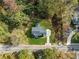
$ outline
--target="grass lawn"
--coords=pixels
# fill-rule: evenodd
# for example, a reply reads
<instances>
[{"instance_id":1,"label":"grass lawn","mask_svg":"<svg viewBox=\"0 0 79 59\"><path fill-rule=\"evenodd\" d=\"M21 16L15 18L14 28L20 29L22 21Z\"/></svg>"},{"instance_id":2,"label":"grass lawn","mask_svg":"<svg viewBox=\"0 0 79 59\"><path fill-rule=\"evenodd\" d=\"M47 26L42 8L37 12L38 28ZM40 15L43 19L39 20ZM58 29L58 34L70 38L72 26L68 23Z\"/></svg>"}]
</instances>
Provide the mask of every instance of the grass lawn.
<instances>
[{"instance_id":1,"label":"grass lawn","mask_svg":"<svg viewBox=\"0 0 79 59\"><path fill-rule=\"evenodd\" d=\"M51 25L50 21L46 20L42 20L40 23L40 24L43 28L47 29L51 28L52 25Z\"/></svg>"},{"instance_id":2,"label":"grass lawn","mask_svg":"<svg viewBox=\"0 0 79 59\"><path fill-rule=\"evenodd\" d=\"M79 43L79 33L76 33L72 38L71 42L74 43Z\"/></svg>"},{"instance_id":3,"label":"grass lawn","mask_svg":"<svg viewBox=\"0 0 79 59\"><path fill-rule=\"evenodd\" d=\"M34 45L34 44L37 45L42 45L46 43L46 38L44 37L40 38L37 38L39 39L33 38L29 38L29 44Z\"/></svg>"},{"instance_id":4,"label":"grass lawn","mask_svg":"<svg viewBox=\"0 0 79 59\"><path fill-rule=\"evenodd\" d=\"M45 44L47 39L44 37L40 37L36 39L37 38L32 38L31 30L33 29L29 29L29 31L27 33L28 38L29 42L29 44L34 45L34 44L37 45L41 45ZM43 20L39 22L40 26L44 28L44 29L48 29L51 28L51 23L47 20Z\"/></svg>"}]
</instances>

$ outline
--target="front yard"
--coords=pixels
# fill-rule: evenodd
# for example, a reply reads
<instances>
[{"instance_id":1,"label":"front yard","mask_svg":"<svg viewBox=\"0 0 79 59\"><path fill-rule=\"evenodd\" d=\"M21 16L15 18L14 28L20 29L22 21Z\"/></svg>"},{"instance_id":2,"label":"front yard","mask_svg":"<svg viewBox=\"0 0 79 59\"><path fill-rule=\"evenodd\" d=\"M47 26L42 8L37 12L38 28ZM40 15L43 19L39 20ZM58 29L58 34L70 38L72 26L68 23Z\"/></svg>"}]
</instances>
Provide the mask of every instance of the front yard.
<instances>
[{"instance_id":1,"label":"front yard","mask_svg":"<svg viewBox=\"0 0 79 59\"><path fill-rule=\"evenodd\" d=\"M33 37L32 32L32 27L36 27L34 26L30 27L30 28L26 34L28 38L29 42L29 44L34 45L44 45L45 44L47 39L45 38L47 37L39 37L37 38ZM43 20L39 22L40 26L45 29L50 29L51 27L51 25L48 20L46 21L47 20ZM35 25L37 23L34 22L33 24Z\"/></svg>"},{"instance_id":2,"label":"front yard","mask_svg":"<svg viewBox=\"0 0 79 59\"><path fill-rule=\"evenodd\" d=\"M44 45L46 42L46 38L44 37L39 38L35 39L37 38L29 38L29 44L34 45Z\"/></svg>"}]
</instances>

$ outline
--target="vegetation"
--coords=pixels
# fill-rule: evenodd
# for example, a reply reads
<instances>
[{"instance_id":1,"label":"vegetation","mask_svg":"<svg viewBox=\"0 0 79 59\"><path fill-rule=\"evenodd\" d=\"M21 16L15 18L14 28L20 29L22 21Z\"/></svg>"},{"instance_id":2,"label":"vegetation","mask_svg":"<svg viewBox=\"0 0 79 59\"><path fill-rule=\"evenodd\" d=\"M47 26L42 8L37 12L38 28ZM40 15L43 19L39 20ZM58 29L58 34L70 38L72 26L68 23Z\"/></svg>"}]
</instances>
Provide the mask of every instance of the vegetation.
<instances>
[{"instance_id":1,"label":"vegetation","mask_svg":"<svg viewBox=\"0 0 79 59\"><path fill-rule=\"evenodd\" d=\"M4 24L6 23L0 22L0 23L0 43L6 43L4 42L8 41L9 34L7 26L8 28L8 26Z\"/></svg>"},{"instance_id":2,"label":"vegetation","mask_svg":"<svg viewBox=\"0 0 79 59\"><path fill-rule=\"evenodd\" d=\"M49 15L49 19L51 19L53 29L55 33L55 38L59 40L63 40L64 39L63 34L63 21L66 20L67 20L70 19L73 14L73 10L75 9L73 9L76 4L77 6L77 0L73 1L75 0L70 1L60 0L51 0L53 1L49 0L44 0L43 4L44 2L44 4L47 8L48 13ZM68 2L69 2L69 3L68 4ZM66 21L66 22L67 22L68 21Z\"/></svg>"},{"instance_id":3,"label":"vegetation","mask_svg":"<svg viewBox=\"0 0 79 59\"><path fill-rule=\"evenodd\" d=\"M52 49L46 49L44 50L39 50L35 52L33 52L29 50L20 50L22 51L12 53L0 54L0 59L39 59L40 57L39 56L43 57L40 59L75 59L75 53L71 52L66 52L66 53L62 51L59 51L55 49L50 50Z\"/></svg>"},{"instance_id":4,"label":"vegetation","mask_svg":"<svg viewBox=\"0 0 79 59\"><path fill-rule=\"evenodd\" d=\"M34 44L38 45L38 44L40 45L45 44L46 40L46 37L33 38L31 33L32 27L34 27L38 22L41 26L42 27L46 29L50 29L52 33L50 34L52 34L50 38L52 39L50 40L52 44L55 43L63 42L64 43L63 41L66 41L64 36L65 32L65 29L68 29L68 27L66 28L65 24L67 24L70 28L70 23L73 16L71 15L74 15L75 11L74 10L76 6L78 6L79 1L77 0L0 0L0 44L7 44L16 46L20 44ZM42 51L43 57L42 55L43 59L75 59L73 53L66 53L60 52L55 49L46 49ZM25 50L21 51L19 53L7 54L0 55L0 59L38 59L39 55L39 54L37 53L35 54L34 55L31 51ZM79 40L78 39L79 34L77 33L78 34L74 36L72 42L76 42L76 44ZM38 55L36 55L36 54L38 54Z\"/></svg>"},{"instance_id":5,"label":"vegetation","mask_svg":"<svg viewBox=\"0 0 79 59\"><path fill-rule=\"evenodd\" d=\"M21 51L20 51L18 55L18 59L35 59L34 56L31 51L23 50Z\"/></svg>"},{"instance_id":6,"label":"vegetation","mask_svg":"<svg viewBox=\"0 0 79 59\"><path fill-rule=\"evenodd\" d=\"M79 43L79 33L76 33L72 38L71 42L74 43Z\"/></svg>"},{"instance_id":7,"label":"vegetation","mask_svg":"<svg viewBox=\"0 0 79 59\"><path fill-rule=\"evenodd\" d=\"M57 51L56 49L50 50L52 49L47 49L44 51L45 55L45 59L75 59L75 54L71 52L66 52L66 53L62 51Z\"/></svg>"},{"instance_id":8,"label":"vegetation","mask_svg":"<svg viewBox=\"0 0 79 59\"><path fill-rule=\"evenodd\" d=\"M41 58L39 56L43 57L40 59L75 59L75 53L71 52L67 52L59 51L55 49L44 49L46 50L41 50L34 52L34 55L36 59L37 59Z\"/></svg>"},{"instance_id":9,"label":"vegetation","mask_svg":"<svg viewBox=\"0 0 79 59\"><path fill-rule=\"evenodd\" d=\"M15 56L15 54L7 53L5 54L0 54L0 58L3 59L17 59Z\"/></svg>"},{"instance_id":10,"label":"vegetation","mask_svg":"<svg viewBox=\"0 0 79 59\"><path fill-rule=\"evenodd\" d=\"M77 0L67 1L63 0L63 1L61 0L57 1L59 0L51 0L53 1L49 0L37 0L39 1L33 0L35 1L30 0L24 1L26 0L2 0L0 3L0 22L3 23L1 27L4 26L6 26L7 30L8 33L6 35L6 31L5 30L5 35L2 36L4 37L8 34L8 39L6 39L6 42L10 40L11 41L18 41L17 39L15 40L16 39L11 39L11 37L15 37L13 35L15 34L17 38L19 35L18 36L16 30L17 31L19 32L22 31L25 33L21 35L20 36L19 38L22 38L20 39L18 40L24 40L20 42L23 43L24 41L29 44L31 43L29 42L33 40L29 40L32 39L29 35L29 38L27 33L30 33L31 36L31 32L27 32L32 30L29 30L33 27L32 26L36 25L37 22L40 23L40 24L43 28L48 29L48 28L52 30L51 42L55 42L59 40L64 41L64 34L63 36L64 32L64 29L63 24L69 22L72 17L72 14L73 16L75 6L79 3L78 2ZM3 32L4 30L5 29L1 30ZM1 39L2 41L4 40L2 39ZM23 38L20 37L25 37ZM18 44L20 41L17 43ZM70 25L69 23L68 25ZM15 31L16 33L14 33ZM40 39L39 41L41 41ZM44 39L43 41L45 41Z\"/></svg>"},{"instance_id":11,"label":"vegetation","mask_svg":"<svg viewBox=\"0 0 79 59\"><path fill-rule=\"evenodd\" d=\"M23 50L17 53L17 52L12 53L0 54L0 59L35 59L34 56L31 51L25 50Z\"/></svg>"},{"instance_id":12,"label":"vegetation","mask_svg":"<svg viewBox=\"0 0 79 59\"><path fill-rule=\"evenodd\" d=\"M34 44L39 45L44 45L46 42L46 38L44 37L40 37L42 38L29 38L29 43L31 44L33 44L36 45Z\"/></svg>"},{"instance_id":13,"label":"vegetation","mask_svg":"<svg viewBox=\"0 0 79 59\"><path fill-rule=\"evenodd\" d=\"M46 29L51 29L52 26L50 21L45 19L46 20L42 20L40 23L40 26Z\"/></svg>"},{"instance_id":14,"label":"vegetation","mask_svg":"<svg viewBox=\"0 0 79 59\"><path fill-rule=\"evenodd\" d=\"M28 44L28 39L25 35L24 31L20 29L14 29L11 34L10 36L10 40L12 44L16 46L16 45L23 44Z\"/></svg>"}]
</instances>

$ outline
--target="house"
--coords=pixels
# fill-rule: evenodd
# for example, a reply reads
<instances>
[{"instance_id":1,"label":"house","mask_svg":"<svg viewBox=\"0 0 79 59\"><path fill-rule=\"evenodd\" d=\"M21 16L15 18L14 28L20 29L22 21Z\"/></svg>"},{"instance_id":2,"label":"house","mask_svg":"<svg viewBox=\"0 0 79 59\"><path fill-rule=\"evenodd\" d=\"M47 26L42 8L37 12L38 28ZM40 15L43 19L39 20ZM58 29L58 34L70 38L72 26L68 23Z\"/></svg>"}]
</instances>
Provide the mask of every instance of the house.
<instances>
[{"instance_id":1,"label":"house","mask_svg":"<svg viewBox=\"0 0 79 59\"><path fill-rule=\"evenodd\" d=\"M75 25L76 30L79 31L79 6L77 6L74 10L75 12L72 20L72 24Z\"/></svg>"},{"instance_id":2,"label":"house","mask_svg":"<svg viewBox=\"0 0 79 59\"><path fill-rule=\"evenodd\" d=\"M72 21L74 25L79 25L79 18L78 17L74 17Z\"/></svg>"},{"instance_id":3,"label":"house","mask_svg":"<svg viewBox=\"0 0 79 59\"><path fill-rule=\"evenodd\" d=\"M79 25L79 6L78 6L73 10L75 11L74 15L73 20L72 20L74 25Z\"/></svg>"},{"instance_id":4,"label":"house","mask_svg":"<svg viewBox=\"0 0 79 59\"><path fill-rule=\"evenodd\" d=\"M79 33L79 17L78 16L74 16L73 21L72 19L72 23L75 25L76 31L78 31Z\"/></svg>"},{"instance_id":5,"label":"house","mask_svg":"<svg viewBox=\"0 0 79 59\"><path fill-rule=\"evenodd\" d=\"M32 27L32 35L36 38L40 37L41 36L45 36L46 34L46 30L43 28L42 28L38 23L36 27Z\"/></svg>"}]
</instances>

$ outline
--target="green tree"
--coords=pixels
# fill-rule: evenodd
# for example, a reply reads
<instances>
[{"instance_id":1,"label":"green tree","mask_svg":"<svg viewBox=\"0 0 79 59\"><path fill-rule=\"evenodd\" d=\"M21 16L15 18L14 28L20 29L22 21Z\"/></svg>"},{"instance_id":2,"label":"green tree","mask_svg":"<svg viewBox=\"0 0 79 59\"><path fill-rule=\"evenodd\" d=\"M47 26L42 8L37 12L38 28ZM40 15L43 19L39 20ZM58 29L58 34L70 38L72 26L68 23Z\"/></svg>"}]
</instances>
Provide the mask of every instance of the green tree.
<instances>
[{"instance_id":1,"label":"green tree","mask_svg":"<svg viewBox=\"0 0 79 59\"><path fill-rule=\"evenodd\" d=\"M8 29L8 27L5 23L1 22L0 23L0 43L4 43L8 41L9 34Z\"/></svg>"},{"instance_id":2,"label":"green tree","mask_svg":"<svg viewBox=\"0 0 79 59\"><path fill-rule=\"evenodd\" d=\"M35 59L31 51L25 50L23 50L19 52L18 57L20 59Z\"/></svg>"},{"instance_id":3,"label":"green tree","mask_svg":"<svg viewBox=\"0 0 79 59\"><path fill-rule=\"evenodd\" d=\"M19 44L28 44L28 39L25 35L24 31L20 29L14 29L11 34L10 37L11 43L15 46Z\"/></svg>"},{"instance_id":4,"label":"green tree","mask_svg":"<svg viewBox=\"0 0 79 59\"><path fill-rule=\"evenodd\" d=\"M62 40L63 38L63 22L64 20L68 21L72 16L74 11L74 6L78 5L77 4L77 0L67 0L69 1L63 0L43 0L44 6L46 6L48 14L49 14L49 17L47 18L51 19L53 29L55 33L55 38L58 39Z\"/></svg>"},{"instance_id":5,"label":"green tree","mask_svg":"<svg viewBox=\"0 0 79 59\"><path fill-rule=\"evenodd\" d=\"M45 57L44 55L45 59L58 59L57 54L58 53L56 49L45 49L44 51Z\"/></svg>"},{"instance_id":6,"label":"green tree","mask_svg":"<svg viewBox=\"0 0 79 59\"><path fill-rule=\"evenodd\" d=\"M10 17L16 21L21 25L24 23L28 23L26 22L30 20L30 19L27 15L22 12L18 11L20 12L17 12Z\"/></svg>"},{"instance_id":7,"label":"green tree","mask_svg":"<svg viewBox=\"0 0 79 59\"><path fill-rule=\"evenodd\" d=\"M0 54L0 59L18 59L14 56L16 55L11 53L6 53L4 54Z\"/></svg>"},{"instance_id":8,"label":"green tree","mask_svg":"<svg viewBox=\"0 0 79 59\"><path fill-rule=\"evenodd\" d=\"M79 43L79 33L75 33L77 34L73 35L71 42L74 43Z\"/></svg>"},{"instance_id":9,"label":"green tree","mask_svg":"<svg viewBox=\"0 0 79 59\"><path fill-rule=\"evenodd\" d=\"M1 12L0 17L0 21L1 21L8 25L9 31L12 31L14 29L12 28L17 28L19 26L19 22L18 21L11 18L11 14L9 17L8 15L10 14L2 14Z\"/></svg>"},{"instance_id":10,"label":"green tree","mask_svg":"<svg viewBox=\"0 0 79 59\"><path fill-rule=\"evenodd\" d=\"M13 30L13 29L23 25L24 27L24 23L27 27L27 25L30 20L30 18L25 14L21 11L19 11L15 13L14 13L10 11L10 13L7 12L9 11L7 11L3 9L2 8L0 15L1 21L7 24L10 32L11 31Z\"/></svg>"}]
</instances>

